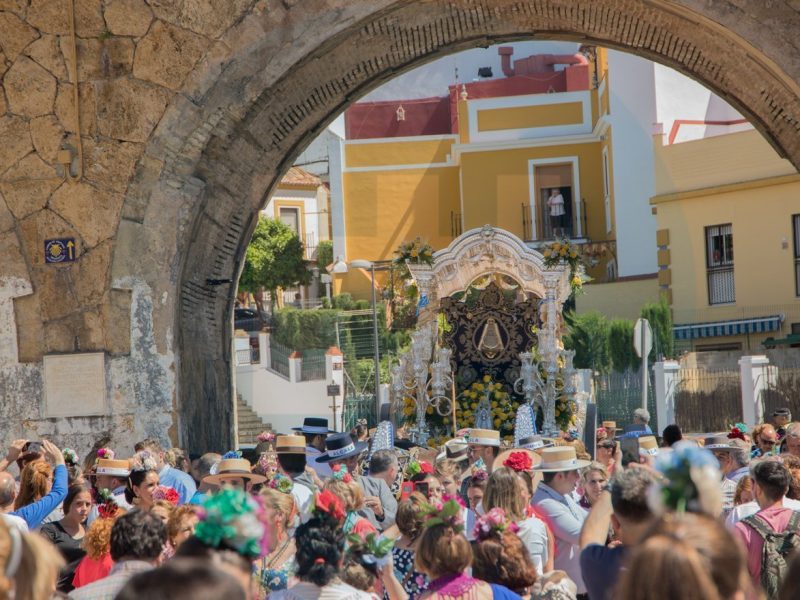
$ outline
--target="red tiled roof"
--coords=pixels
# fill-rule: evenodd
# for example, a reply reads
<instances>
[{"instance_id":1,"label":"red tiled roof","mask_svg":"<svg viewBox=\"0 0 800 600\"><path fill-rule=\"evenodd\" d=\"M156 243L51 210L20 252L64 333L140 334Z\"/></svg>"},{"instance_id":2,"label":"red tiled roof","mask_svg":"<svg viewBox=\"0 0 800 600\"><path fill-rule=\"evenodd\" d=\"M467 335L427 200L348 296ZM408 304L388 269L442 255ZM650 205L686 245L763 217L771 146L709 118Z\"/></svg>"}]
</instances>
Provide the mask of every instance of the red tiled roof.
<instances>
[{"instance_id":1,"label":"red tiled roof","mask_svg":"<svg viewBox=\"0 0 800 600\"><path fill-rule=\"evenodd\" d=\"M322 182L320 178L298 167L291 167L281 180L281 184L288 185L301 185L318 186L322 184Z\"/></svg>"}]
</instances>

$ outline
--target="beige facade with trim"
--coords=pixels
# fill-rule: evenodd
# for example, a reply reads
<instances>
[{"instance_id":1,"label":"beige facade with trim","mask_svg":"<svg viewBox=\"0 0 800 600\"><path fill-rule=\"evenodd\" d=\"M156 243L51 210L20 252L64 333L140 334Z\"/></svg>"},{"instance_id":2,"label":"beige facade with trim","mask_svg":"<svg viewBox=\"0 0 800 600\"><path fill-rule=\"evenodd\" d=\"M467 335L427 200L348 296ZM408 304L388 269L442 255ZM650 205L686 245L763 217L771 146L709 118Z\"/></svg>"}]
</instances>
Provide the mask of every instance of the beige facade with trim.
<instances>
[{"instance_id":1,"label":"beige facade with trim","mask_svg":"<svg viewBox=\"0 0 800 600\"><path fill-rule=\"evenodd\" d=\"M659 285L672 304L675 325L686 325L760 319L779 316L781 321L774 331L711 335L698 329L686 343L687 349L702 350L714 349L763 351L762 343L767 337L782 338L800 327L800 277L798 253L800 226L800 177L789 161L779 158L757 131L746 131L667 146L656 143L656 189L660 194L651 199L658 221ZM728 227L732 238L732 259L721 268L714 267L715 253L719 252L717 230L719 226Z\"/></svg>"}]
</instances>

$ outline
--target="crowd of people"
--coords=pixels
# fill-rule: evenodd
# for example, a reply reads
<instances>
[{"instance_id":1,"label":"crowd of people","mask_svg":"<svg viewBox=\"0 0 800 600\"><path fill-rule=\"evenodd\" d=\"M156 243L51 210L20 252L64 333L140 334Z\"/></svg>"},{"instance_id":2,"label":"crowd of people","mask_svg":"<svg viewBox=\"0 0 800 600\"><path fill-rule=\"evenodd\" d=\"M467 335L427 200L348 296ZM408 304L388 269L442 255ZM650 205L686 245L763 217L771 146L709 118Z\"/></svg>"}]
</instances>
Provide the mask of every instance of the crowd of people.
<instances>
[{"instance_id":1,"label":"crowd of people","mask_svg":"<svg viewBox=\"0 0 800 600\"><path fill-rule=\"evenodd\" d=\"M596 430L591 451L571 432L552 439L533 434L502 441L499 431L480 429L463 430L439 448L420 447L397 435L389 421L370 431L361 423L350 433L333 431L325 418L308 418L290 434L262 433L255 448L191 457L178 448L164 448L157 439L141 440L126 457L103 439L82 462L73 450L57 448L52 441L14 440L0 466L0 600L202 599L293 600L533 600L608 599L789 600L800 593L800 424L784 408L750 431L741 423L717 435L685 436L677 425L668 425L658 438L650 429L648 411L638 410L624 431L608 420Z\"/></svg>"}]
</instances>

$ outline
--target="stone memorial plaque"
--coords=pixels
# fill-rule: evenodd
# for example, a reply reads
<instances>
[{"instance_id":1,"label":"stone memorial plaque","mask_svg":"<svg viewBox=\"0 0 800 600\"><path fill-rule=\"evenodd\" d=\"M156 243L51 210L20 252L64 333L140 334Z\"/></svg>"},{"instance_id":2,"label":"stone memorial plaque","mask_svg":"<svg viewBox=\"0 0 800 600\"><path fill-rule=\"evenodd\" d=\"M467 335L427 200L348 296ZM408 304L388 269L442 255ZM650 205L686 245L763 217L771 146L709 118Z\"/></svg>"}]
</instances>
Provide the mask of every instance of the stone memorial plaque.
<instances>
[{"instance_id":1,"label":"stone memorial plaque","mask_svg":"<svg viewBox=\"0 0 800 600\"><path fill-rule=\"evenodd\" d=\"M44 357L44 372L45 418L54 417L87 416L102 415L106 413L106 396L105 353L81 353L83 354L51 355Z\"/></svg>"}]
</instances>

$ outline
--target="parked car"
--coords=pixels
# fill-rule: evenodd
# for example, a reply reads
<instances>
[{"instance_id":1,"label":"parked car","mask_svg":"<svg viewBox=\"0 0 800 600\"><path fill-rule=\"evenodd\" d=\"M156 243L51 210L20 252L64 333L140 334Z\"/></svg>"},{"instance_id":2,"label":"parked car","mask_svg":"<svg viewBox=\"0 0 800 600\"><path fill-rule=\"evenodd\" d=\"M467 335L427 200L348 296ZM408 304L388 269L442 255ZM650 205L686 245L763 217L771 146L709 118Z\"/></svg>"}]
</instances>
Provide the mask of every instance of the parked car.
<instances>
[{"instance_id":1,"label":"parked car","mask_svg":"<svg viewBox=\"0 0 800 600\"><path fill-rule=\"evenodd\" d=\"M243 330L247 332L254 332L261 331L263 327L269 324L269 317L267 313L250 308L234 308L234 330Z\"/></svg>"}]
</instances>

